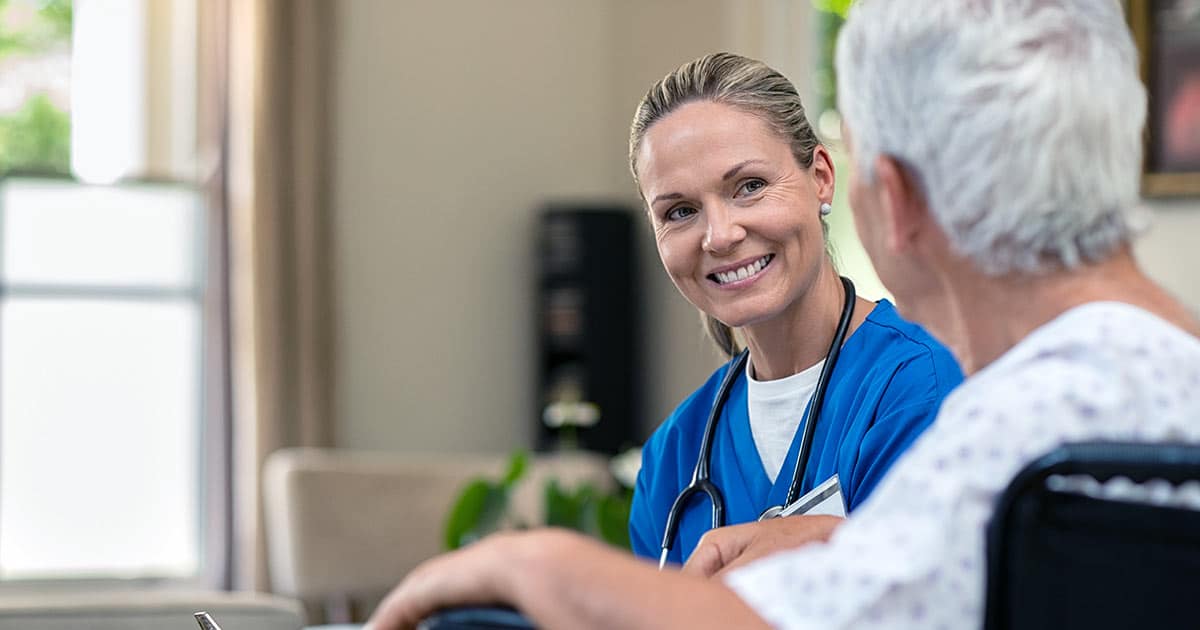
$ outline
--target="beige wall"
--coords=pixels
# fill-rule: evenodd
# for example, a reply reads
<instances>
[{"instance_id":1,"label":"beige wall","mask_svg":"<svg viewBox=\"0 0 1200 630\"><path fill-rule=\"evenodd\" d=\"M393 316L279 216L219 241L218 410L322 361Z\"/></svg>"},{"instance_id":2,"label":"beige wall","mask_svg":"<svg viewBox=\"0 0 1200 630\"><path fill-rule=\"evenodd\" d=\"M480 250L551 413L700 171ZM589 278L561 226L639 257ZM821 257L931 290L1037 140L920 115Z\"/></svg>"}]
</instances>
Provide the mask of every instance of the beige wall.
<instances>
[{"instance_id":1,"label":"beige wall","mask_svg":"<svg viewBox=\"0 0 1200 630\"><path fill-rule=\"evenodd\" d=\"M627 127L634 105L651 82L691 57L724 47L766 57L764 46L781 40L765 24L806 19L807 12L791 13L808 0L656 0L596 0L422 1L360 0L337 3L335 76L334 185L338 339L337 378L337 441L347 447L405 450L508 450L532 437L533 325L533 229L537 206L548 199L636 199L625 165ZM646 231L642 259L647 299L647 417L658 421L718 362L699 331L697 316L663 277ZM775 45L791 61L793 47Z\"/></svg>"},{"instance_id":2,"label":"beige wall","mask_svg":"<svg viewBox=\"0 0 1200 630\"><path fill-rule=\"evenodd\" d=\"M532 261L530 242L534 207L545 198L610 196L620 147L610 135L608 31L614 15L606 3L565 3L554 0L507 2L403 2L362 0L337 4L334 197L338 319L337 440L343 446L417 451L506 449L525 442L530 433L522 415L530 408Z\"/></svg>"},{"instance_id":3,"label":"beige wall","mask_svg":"<svg viewBox=\"0 0 1200 630\"><path fill-rule=\"evenodd\" d=\"M1150 223L1147 231L1137 242L1136 253L1145 271L1200 315L1200 229L1200 201L1193 200L1156 200L1147 202L1146 207L1150 214Z\"/></svg>"},{"instance_id":4,"label":"beige wall","mask_svg":"<svg viewBox=\"0 0 1200 630\"><path fill-rule=\"evenodd\" d=\"M537 207L548 199L615 199L636 202L625 164L627 126L634 105L651 82L684 61L707 51L727 49L763 58L793 78L809 94L805 70L811 62L810 42L793 34L809 29L809 0L404 0L356 0L336 3L334 181L337 300L337 439L340 446L409 451L502 451L528 443L533 433L533 230ZM661 271L648 229L642 241L643 284L646 297L647 424L656 423L711 370L718 358L703 337L694 310L679 296ZM1200 206L1155 203L1155 226L1138 247L1147 269L1194 307L1200 308L1200 288L1192 271L1200 260L1191 235L1200 234Z\"/></svg>"}]
</instances>

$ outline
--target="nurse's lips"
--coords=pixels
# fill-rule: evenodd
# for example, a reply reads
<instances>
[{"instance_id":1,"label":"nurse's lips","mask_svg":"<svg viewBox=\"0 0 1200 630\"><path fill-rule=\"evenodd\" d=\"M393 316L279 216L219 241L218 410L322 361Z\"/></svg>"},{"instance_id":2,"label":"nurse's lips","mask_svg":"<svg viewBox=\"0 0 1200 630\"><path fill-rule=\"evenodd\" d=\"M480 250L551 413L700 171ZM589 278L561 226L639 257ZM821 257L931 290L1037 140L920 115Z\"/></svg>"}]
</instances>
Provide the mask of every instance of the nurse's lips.
<instances>
[{"instance_id":1,"label":"nurse's lips","mask_svg":"<svg viewBox=\"0 0 1200 630\"><path fill-rule=\"evenodd\" d=\"M707 274L708 279L723 288L737 288L753 282L762 271L766 269L773 260L776 255L768 254L763 256L744 260L734 264L721 267Z\"/></svg>"}]
</instances>

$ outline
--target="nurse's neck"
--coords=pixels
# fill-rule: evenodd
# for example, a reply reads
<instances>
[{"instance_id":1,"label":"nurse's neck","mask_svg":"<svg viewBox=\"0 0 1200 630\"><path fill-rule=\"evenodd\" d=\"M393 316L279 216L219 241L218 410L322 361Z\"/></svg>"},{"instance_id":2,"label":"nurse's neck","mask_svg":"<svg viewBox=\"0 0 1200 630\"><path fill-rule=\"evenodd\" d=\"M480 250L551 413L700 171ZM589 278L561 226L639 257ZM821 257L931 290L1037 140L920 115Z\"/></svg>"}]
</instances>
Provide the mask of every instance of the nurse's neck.
<instances>
[{"instance_id":1,"label":"nurse's neck","mask_svg":"<svg viewBox=\"0 0 1200 630\"><path fill-rule=\"evenodd\" d=\"M778 380L798 373L815 365L825 359L839 322L844 302L844 289L838 275L830 265L824 265L816 280L806 293L776 316L769 319L744 326L740 330L750 352L752 371L755 379L761 381ZM845 338L850 337L874 306L872 302L859 298Z\"/></svg>"}]
</instances>

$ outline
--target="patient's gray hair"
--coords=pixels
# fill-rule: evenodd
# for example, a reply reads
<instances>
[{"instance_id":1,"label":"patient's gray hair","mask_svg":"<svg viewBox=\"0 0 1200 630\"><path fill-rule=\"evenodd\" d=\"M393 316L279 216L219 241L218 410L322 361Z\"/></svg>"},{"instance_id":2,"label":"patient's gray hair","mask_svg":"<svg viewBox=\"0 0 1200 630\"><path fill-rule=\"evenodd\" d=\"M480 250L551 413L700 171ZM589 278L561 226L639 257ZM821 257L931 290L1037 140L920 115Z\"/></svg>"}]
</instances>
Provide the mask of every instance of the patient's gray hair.
<instances>
[{"instance_id":1,"label":"patient's gray hair","mask_svg":"<svg viewBox=\"0 0 1200 630\"><path fill-rule=\"evenodd\" d=\"M1136 211L1146 104L1146 92L1138 77L1136 51L1117 0L858 0L837 45L838 103L856 151L856 167L871 182L875 160L881 153L899 161L915 175L934 214L954 246L987 273L1030 272L1103 260L1131 239L1131 214Z\"/></svg>"}]
</instances>

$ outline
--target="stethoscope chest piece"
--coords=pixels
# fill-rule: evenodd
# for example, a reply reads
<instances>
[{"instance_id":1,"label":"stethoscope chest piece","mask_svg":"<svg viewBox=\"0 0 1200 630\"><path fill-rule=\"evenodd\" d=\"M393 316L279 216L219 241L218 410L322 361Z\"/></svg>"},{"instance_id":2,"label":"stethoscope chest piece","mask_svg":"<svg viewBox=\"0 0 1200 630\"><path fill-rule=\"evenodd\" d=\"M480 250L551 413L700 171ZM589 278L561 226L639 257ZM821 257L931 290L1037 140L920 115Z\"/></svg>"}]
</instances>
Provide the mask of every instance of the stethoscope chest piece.
<instances>
[{"instance_id":1,"label":"stethoscope chest piece","mask_svg":"<svg viewBox=\"0 0 1200 630\"><path fill-rule=\"evenodd\" d=\"M776 505L767 508L760 514L757 520L761 522L779 517L782 513L784 508L780 505Z\"/></svg>"}]
</instances>

